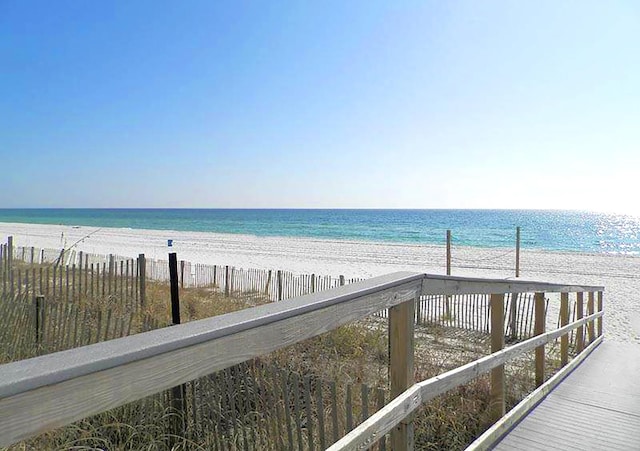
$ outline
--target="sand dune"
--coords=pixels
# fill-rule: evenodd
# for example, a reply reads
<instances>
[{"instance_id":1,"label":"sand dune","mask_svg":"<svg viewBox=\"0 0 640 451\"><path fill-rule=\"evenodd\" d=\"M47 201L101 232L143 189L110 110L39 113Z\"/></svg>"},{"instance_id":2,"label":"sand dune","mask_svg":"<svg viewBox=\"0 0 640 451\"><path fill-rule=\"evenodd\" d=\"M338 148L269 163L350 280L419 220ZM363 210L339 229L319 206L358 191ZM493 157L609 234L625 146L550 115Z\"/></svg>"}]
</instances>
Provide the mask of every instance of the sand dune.
<instances>
[{"instance_id":1,"label":"sand dune","mask_svg":"<svg viewBox=\"0 0 640 451\"><path fill-rule=\"evenodd\" d=\"M348 277L369 277L400 270L407 270L440 274L445 272L445 246L339 241L299 238L266 237L198 232L188 232L46 225L0 223L0 236L3 240L12 234L16 245L55 248L76 244L75 249L91 253L135 256L143 252L148 258L165 259L170 250L178 253L180 259L197 263L230 265L243 268L280 269L294 272L334 275L342 274ZM619 255L550 252L534 250L523 250L521 256L521 279L596 285L605 285L605 331L608 339L640 342L640 257ZM452 251L453 273L459 275L504 278L512 278L514 274L515 251L511 249L492 249L455 246L455 240ZM173 248L167 248L167 239L173 239Z\"/></svg>"}]
</instances>

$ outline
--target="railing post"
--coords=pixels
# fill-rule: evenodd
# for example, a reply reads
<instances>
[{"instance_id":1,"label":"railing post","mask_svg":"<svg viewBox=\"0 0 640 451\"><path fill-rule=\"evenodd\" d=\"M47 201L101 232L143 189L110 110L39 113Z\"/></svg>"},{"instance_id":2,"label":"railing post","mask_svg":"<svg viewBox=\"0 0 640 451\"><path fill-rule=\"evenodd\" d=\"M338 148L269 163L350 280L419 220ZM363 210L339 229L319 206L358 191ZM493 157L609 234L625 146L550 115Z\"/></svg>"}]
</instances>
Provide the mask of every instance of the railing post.
<instances>
[{"instance_id":1,"label":"railing post","mask_svg":"<svg viewBox=\"0 0 640 451\"><path fill-rule=\"evenodd\" d=\"M389 309L389 342L391 399L396 397L414 384L414 319L415 299L395 306ZM396 426L391 433L391 448L395 451L409 451L414 449L414 433L412 417L408 417Z\"/></svg>"},{"instance_id":2,"label":"railing post","mask_svg":"<svg viewBox=\"0 0 640 451\"><path fill-rule=\"evenodd\" d=\"M569 312L568 293L561 293L560 318L560 326L563 327L569 324ZM562 335L560 339L561 366L563 367L568 364L568 356L569 334L567 333Z\"/></svg>"},{"instance_id":3,"label":"railing post","mask_svg":"<svg viewBox=\"0 0 640 451\"><path fill-rule=\"evenodd\" d=\"M492 294L490 297L491 319L491 353L497 352L503 349L505 344L504 333L504 294ZM490 403L491 417L493 422L498 421L505 413L505 380L504 365L501 365L491 370L491 399Z\"/></svg>"},{"instance_id":4,"label":"railing post","mask_svg":"<svg viewBox=\"0 0 640 451\"><path fill-rule=\"evenodd\" d=\"M603 292L598 290L597 305L598 312L602 312L603 310ZM602 324L603 319L604 318L600 317L597 320L597 335L598 337L602 336L602 329L603 331Z\"/></svg>"},{"instance_id":5,"label":"railing post","mask_svg":"<svg viewBox=\"0 0 640 451\"><path fill-rule=\"evenodd\" d=\"M535 312L534 335L542 335L545 331L545 293L539 292L534 295L535 308ZM544 383L545 373L545 349L543 344L535 349L535 380L537 388Z\"/></svg>"},{"instance_id":6,"label":"railing post","mask_svg":"<svg viewBox=\"0 0 640 451\"><path fill-rule=\"evenodd\" d=\"M588 292L587 309L587 315L594 315L594 304L595 292ZM595 320L593 320L588 323L587 327L589 343L593 342L595 338Z\"/></svg>"},{"instance_id":7,"label":"railing post","mask_svg":"<svg viewBox=\"0 0 640 451\"><path fill-rule=\"evenodd\" d=\"M576 306L576 320L579 320L583 318L584 308L584 293L578 291L577 295ZM577 335L576 342L576 350L579 354L584 348L584 326L578 326L576 334Z\"/></svg>"}]
</instances>

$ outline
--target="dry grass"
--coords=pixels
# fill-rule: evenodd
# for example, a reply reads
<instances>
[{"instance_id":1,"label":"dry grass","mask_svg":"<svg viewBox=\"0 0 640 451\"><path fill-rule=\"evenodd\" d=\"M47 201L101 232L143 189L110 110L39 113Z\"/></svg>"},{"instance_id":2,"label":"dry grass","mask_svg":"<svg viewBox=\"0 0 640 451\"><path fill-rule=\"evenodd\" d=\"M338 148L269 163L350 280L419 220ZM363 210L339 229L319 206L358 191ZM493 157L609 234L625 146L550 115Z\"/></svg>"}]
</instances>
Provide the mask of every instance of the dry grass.
<instances>
[{"instance_id":1,"label":"dry grass","mask_svg":"<svg viewBox=\"0 0 640 451\"><path fill-rule=\"evenodd\" d=\"M172 413L160 395L146 401L137 402L82 421L13 446L9 450L71 449L146 450L210 449L216 437L206 434L177 436L170 434ZM349 383L364 383L371 386L386 387L388 383L388 340L386 320L370 318L340 328L273 353L260 359L281 368L306 376ZM486 377L482 377L433 400L416 414L416 449L432 450L447 449L462 449L488 426L489 383ZM432 326L418 326L416 332L416 380L424 380L488 354L489 349L488 337L483 334ZM227 297L213 288L184 289L180 291L182 322L224 314L266 302L254 293L249 297L237 296ZM147 302L133 330L142 331L149 319L161 326L171 324L169 284L147 283ZM512 406L532 389L531 364L525 359L507 367L508 385L507 405ZM119 308L114 299L93 299L92 303L103 308Z\"/></svg>"}]
</instances>

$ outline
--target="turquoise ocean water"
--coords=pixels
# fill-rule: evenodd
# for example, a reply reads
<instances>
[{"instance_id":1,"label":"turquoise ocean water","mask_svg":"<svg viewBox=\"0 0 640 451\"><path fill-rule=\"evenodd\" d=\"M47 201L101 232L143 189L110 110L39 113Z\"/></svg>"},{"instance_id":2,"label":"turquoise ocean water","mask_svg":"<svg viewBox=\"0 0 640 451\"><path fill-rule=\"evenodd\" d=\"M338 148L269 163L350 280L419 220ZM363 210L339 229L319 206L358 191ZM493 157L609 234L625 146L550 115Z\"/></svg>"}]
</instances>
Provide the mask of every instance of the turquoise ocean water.
<instances>
[{"instance_id":1,"label":"turquoise ocean water","mask_svg":"<svg viewBox=\"0 0 640 451\"><path fill-rule=\"evenodd\" d=\"M640 217L575 211L517 210L355 210L247 209L0 209L0 222L76 225L99 227L191 231L346 240L357 240L419 244L443 244L446 230L451 228L455 244L482 247L513 247L515 240L515 227L521 226L522 247L548 250L605 253L640 254Z\"/></svg>"}]
</instances>

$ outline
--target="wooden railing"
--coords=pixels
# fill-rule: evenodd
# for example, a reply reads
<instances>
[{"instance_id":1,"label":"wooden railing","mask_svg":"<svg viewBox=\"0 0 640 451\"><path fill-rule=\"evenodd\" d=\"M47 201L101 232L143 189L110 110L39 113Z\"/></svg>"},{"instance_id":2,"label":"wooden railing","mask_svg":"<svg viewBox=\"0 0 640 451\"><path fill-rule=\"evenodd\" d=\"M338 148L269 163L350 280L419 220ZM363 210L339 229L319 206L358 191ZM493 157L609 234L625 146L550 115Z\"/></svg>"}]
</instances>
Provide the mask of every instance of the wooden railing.
<instances>
[{"instance_id":1,"label":"wooden railing","mask_svg":"<svg viewBox=\"0 0 640 451\"><path fill-rule=\"evenodd\" d=\"M492 371L492 403L497 420L504 412L504 363L525 351L536 349L536 380L540 384L544 377L544 345L574 328L589 326L598 318L597 343L602 331L602 287L551 284L535 282L466 278L406 272L398 272L326 291L202 320L0 366L0 446L5 446L40 433L116 407L329 331L384 309L389 309L390 388L393 401L334 445L331 449L352 449L365 448L391 430L392 449L410 449L412 433L411 413L426 401L483 373ZM415 301L423 295L447 295L468 294L491 294L493 339L491 355L429 380L415 384L413 380L413 338ZM504 293L536 292L536 337L504 350ZM598 293L598 311L594 313L593 295L589 296L588 316L552 332L544 332L544 292L569 293ZM562 350L566 362L567 345Z\"/></svg>"}]
</instances>

